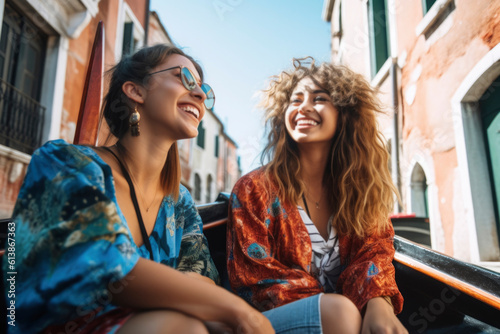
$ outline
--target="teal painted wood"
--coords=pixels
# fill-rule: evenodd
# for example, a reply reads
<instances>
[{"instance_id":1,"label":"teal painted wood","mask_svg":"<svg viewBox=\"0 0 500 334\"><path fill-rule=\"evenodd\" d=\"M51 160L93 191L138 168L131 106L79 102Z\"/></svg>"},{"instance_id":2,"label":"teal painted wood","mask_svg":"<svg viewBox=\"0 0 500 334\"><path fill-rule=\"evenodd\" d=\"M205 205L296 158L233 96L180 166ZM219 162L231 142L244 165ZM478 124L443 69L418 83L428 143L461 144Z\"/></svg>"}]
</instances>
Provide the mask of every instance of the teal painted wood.
<instances>
[{"instance_id":1,"label":"teal painted wood","mask_svg":"<svg viewBox=\"0 0 500 334\"><path fill-rule=\"evenodd\" d=\"M497 230L500 240L500 75L490 86L483 95L479 101L481 112L481 117L483 125L483 133L487 155L488 165L490 176L494 207L497 226Z\"/></svg>"},{"instance_id":2,"label":"teal painted wood","mask_svg":"<svg viewBox=\"0 0 500 334\"><path fill-rule=\"evenodd\" d=\"M370 47L371 74L373 78L381 68L389 56L390 45L387 9L386 0L368 0L368 12Z\"/></svg>"},{"instance_id":3,"label":"teal painted wood","mask_svg":"<svg viewBox=\"0 0 500 334\"><path fill-rule=\"evenodd\" d=\"M204 149L205 147L205 129L203 126L203 122L202 120L199 124L198 129L197 144L200 148Z\"/></svg>"},{"instance_id":4,"label":"teal painted wood","mask_svg":"<svg viewBox=\"0 0 500 334\"><path fill-rule=\"evenodd\" d=\"M424 15L429 11L432 6L436 1L437 0L422 0L423 9L423 13Z\"/></svg>"}]
</instances>

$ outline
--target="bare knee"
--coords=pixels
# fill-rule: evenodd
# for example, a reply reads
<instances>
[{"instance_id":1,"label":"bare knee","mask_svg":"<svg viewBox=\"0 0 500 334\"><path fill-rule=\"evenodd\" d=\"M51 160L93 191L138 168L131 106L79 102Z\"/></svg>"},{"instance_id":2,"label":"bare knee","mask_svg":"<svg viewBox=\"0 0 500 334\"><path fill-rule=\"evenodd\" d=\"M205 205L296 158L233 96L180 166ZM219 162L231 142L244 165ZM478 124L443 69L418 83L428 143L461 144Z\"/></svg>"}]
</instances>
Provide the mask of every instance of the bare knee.
<instances>
[{"instance_id":1,"label":"bare knee","mask_svg":"<svg viewBox=\"0 0 500 334\"><path fill-rule=\"evenodd\" d=\"M208 334L208 331L202 321L179 312L164 310L158 310L154 311L149 311L141 312L133 316L122 326L117 334L142 333L165 334L175 334L179 333L194 334Z\"/></svg>"},{"instance_id":2,"label":"bare knee","mask_svg":"<svg viewBox=\"0 0 500 334\"><path fill-rule=\"evenodd\" d=\"M160 332L163 334L171 334L169 333L175 334L179 333L194 334L209 334L207 329L201 320L179 313L179 315L174 323L169 322L167 325L168 330Z\"/></svg>"},{"instance_id":3,"label":"bare knee","mask_svg":"<svg viewBox=\"0 0 500 334\"><path fill-rule=\"evenodd\" d=\"M337 333L359 333L361 329L362 318L356 306L345 296L337 294L322 294L320 305L321 309L321 320L324 334Z\"/></svg>"},{"instance_id":4,"label":"bare knee","mask_svg":"<svg viewBox=\"0 0 500 334\"><path fill-rule=\"evenodd\" d=\"M321 311L326 310L327 315L333 311L337 314L342 316L349 317L353 318L353 320L358 319L361 321L361 316L357 308L351 300L344 296L339 294L324 294L321 298Z\"/></svg>"}]
</instances>

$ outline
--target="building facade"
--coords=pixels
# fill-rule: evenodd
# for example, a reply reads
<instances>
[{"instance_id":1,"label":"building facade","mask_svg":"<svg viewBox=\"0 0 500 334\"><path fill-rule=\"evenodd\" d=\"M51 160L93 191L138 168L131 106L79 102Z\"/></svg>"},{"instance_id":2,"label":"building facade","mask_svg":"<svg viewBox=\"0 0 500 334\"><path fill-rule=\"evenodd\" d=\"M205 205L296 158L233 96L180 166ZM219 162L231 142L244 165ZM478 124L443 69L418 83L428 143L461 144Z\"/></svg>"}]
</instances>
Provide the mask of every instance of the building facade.
<instances>
[{"instance_id":1,"label":"building facade","mask_svg":"<svg viewBox=\"0 0 500 334\"><path fill-rule=\"evenodd\" d=\"M220 192L231 192L233 186L241 175L241 170L237 153L237 145L226 133L223 124L213 111L207 111L198 129L199 133L195 139L181 141L182 148L189 147L191 154L191 159L189 165L191 168L190 178L183 179L183 183L190 189L194 199L197 204L214 202Z\"/></svg>"},{"instance_id":2,"label":"building facade","mask_svg":"<svg viewBox=\"0 0 500 334\"><path fill-rule=\"evenodd\" d=\"M0 16L2 20L0 46L1 95L0 108L0 217L10 216L33 151L47 141L60 138L72 142L74 136L87 68L98 21L103 21L105 28L104 60L105 70L111 67L122 55L144 45L149 10L146 0L54 0L47 1L31 0L2 0L0 4Z\"/></svg>"},{"instance_id":3,"label":"building facade","mask_svg":"<svg viewBox=\"0 0 500 334\"><path fill-rule=\"evenodd\" d=\"M499 225L500 185L500 0L363 0L357 1L325 0L323 18L331 23L332 37L332 62L346 65L365 76L378 91L387 111L385 115L379 117L379 124L391 153L391 171L402 196L401 212L410 213L429 218L432 248L465 261L500 270Z\"/></svg>"},{"instance_id":4,"label":"building facade","mask_svg":"<svg viewBox=\"0 0 500 334\"><path fill-rule=\"evenodd\" d=\"M33 151L46 141L61 138L69 142L73 141L88 63L98 22L104 21L104 70L111 68L124 54L128 54L143 46L161 43L173 44L157 13L149 11L149 0L0 0L0 16L2 20L0 44L0 218L10 217ZM183 181L188 187L192 182L191 170L196 170L206 179L210 174L214 184L217 174L217 158L212 158L206 167L212 170L211 174L202 172L205 161L192 155L196 148L187 140L188 144L180 143L179 148ZM213 184L209 198L213 197L218 188ZM216 127L213 131L220 131L221 125ZM215 123L207 118L207 123Z\"/></svg>"},{"instance_id":5,"label":"building facade","mask_svg":"<svg viewBox=\"0 0 500 334\"><path fill-rule=\"evenodd\" d=\"M224 150L219 158L219 162L224 168L218 174L218 178L219 186L222 192L230 193L233 187L237 180L241 177L242 173L240 162L240 159L237 152L238 147L235 141L226 134L221 132Z\"/></svg>"}]
</instances>

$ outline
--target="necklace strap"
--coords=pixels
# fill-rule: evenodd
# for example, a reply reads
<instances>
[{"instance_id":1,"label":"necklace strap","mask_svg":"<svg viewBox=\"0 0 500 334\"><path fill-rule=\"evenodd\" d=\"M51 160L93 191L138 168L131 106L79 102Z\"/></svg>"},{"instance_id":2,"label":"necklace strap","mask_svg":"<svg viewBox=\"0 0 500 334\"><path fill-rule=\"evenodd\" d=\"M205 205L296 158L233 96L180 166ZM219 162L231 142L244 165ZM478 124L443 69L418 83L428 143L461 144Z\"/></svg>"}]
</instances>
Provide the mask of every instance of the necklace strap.
<instances>
[{"instance_id":1,"label":"necklace strap","mask_svg":"<svg viewBox=\"0 0 500 334\"><path fill-rule=\"evenodd\" d=\"M110 148L106 147L101 147L103 148L114 156L118 162L126 179L130 189L130 193L131 197L135 210L139 224L143 241L150 255L150 259L154 261L153 256L152 248L145 226L137 199L135 188L131 179L130 175L121 160Z\"/></svg>"},{"instance_id":2,"label":"necklace strap","mask_svg":"<svg viewBox=\"0 0 500 334\"><path fill-rule=\"evenodd\" d=\"M313 197L313 201L316 205L316 208L319 208L319 204L322 200L323 196L323 188L321 188L321 195L318 201L315 201ZM310 192L306 190L308 194L309 197L312 197L310 193L308 193Z\"/></svg>"},{"instance_id":3,"label":"necklace strap","mask_svg":"<svg viewBox=\"0 0 500 334\"><path fill-rule=\"evenodd\" d=\"M302 194L302 198L305 205L305 208L308 215L310 219L312 219L308 208L307 201L304 195L305 194Z\"/></svg>"}]
</instances>

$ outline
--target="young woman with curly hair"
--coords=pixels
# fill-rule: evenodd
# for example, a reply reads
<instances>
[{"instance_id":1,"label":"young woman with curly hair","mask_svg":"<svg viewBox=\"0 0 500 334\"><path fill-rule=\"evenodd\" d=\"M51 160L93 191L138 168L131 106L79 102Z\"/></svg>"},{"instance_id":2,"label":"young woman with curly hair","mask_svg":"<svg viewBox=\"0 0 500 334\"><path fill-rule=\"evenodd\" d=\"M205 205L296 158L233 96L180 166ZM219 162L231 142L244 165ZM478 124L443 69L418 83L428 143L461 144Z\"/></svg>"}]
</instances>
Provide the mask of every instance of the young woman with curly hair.
<instances>
[{"instance_id":1,"label":"young woman with curly hair","mask_svg":"<svg viewBox=\"0 0 500 334\"><path fill-rule=\"evenodd\" d=\"M396 192L388 168L388 155L381 135L377 129L376 115L381 113L382 107L374 91L366 80L346 67L324 63L317 66L312 59L294 60L294 68L272 78L269 89L265 91L264 105L269 135L261 160L268 160L267 164L241 178L234 187L231 197L228 232L228 271L233 290L265 314L270 320L277 333L360 333L407 333L395 315L402 310L403 300L395 281L393 236L394 231L389 219Z\"/></svg>"}]
</instances>

